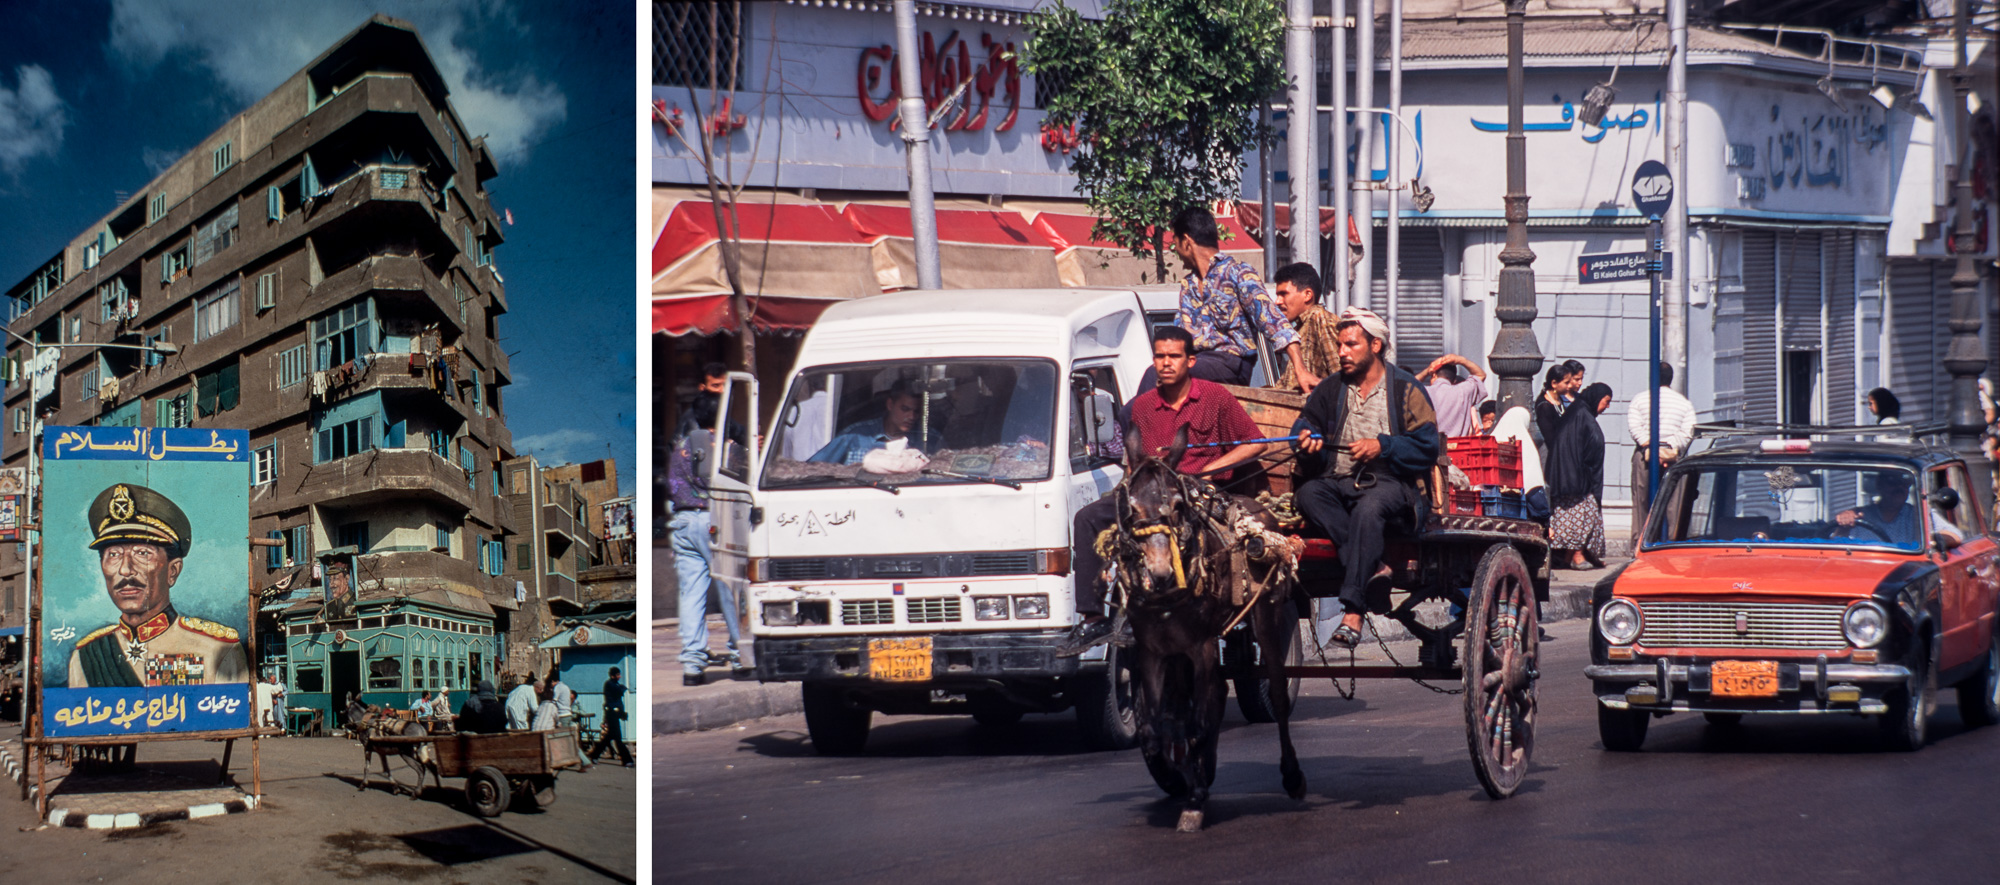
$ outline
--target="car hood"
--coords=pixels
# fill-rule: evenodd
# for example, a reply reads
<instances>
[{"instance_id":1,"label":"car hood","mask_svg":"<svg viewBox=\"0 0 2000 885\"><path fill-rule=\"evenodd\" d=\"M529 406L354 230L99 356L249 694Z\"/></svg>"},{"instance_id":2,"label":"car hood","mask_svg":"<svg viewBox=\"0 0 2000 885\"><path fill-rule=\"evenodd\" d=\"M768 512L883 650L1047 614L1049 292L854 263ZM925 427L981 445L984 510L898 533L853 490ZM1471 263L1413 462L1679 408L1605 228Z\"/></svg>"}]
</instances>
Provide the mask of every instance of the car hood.
<instances>
[{"instance_id":1,"label":"car hood","mask_svg":"<svg viewBox=\"0 0 2000 885\"><path fill-rule=\"evenodd\" d=\"M1619 575L1614 593L1621 596L1716 596L1740 599L1817 597L1850 599L1869 596L1890 571L1919 557L1876 551L1808 551L1770 550L1728 552L1712 549L1645 552Z\"/></svg>"}]
</instances>

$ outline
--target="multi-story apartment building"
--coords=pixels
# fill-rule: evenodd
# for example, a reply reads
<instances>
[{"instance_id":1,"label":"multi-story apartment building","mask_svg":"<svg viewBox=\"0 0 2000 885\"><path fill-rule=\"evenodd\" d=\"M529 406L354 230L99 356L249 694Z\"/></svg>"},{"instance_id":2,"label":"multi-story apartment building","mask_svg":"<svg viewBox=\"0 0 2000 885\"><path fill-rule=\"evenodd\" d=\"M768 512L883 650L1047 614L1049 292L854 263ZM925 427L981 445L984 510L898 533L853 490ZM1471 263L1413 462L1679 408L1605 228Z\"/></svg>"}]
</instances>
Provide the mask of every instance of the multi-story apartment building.
<instances>
[{"instance_id":1,"label":"multi-story apartment building","mask_svg":"<svg viewBox=\"0 0 2000 885\"><path fill-rule=\"evenodd\" d=\"M595 538L588 528L589 502L579 479L543 468L535 457L525 456L502 463L505 505L510 511L516 534L503 566L520 610L508 639L510 658L527 671L531 655L534 672L544 672L550 664L547 651L537 648L538 641L557 632L564 617L583 613L586 606L578 584L584 572L594 565Z\"/></svg>"},{"instance_id":2,"label":"multi-story apartment building","mask_svg":"<svg viewBox=\"0 0 2000 885\"><path fill-rule=\"evenodd\" d=\"M513 456L501 398L511 371L495 336L508 301L493 255L503 236L485 186L497 169L481 139L468 135L438 69L411 25L377 15L217 130L111 214L77 235L11 292L11 331L38 344L84 345L33 349L10 335L8 378L0 453L8 466L25 465L44 425L248 428L252 442L251 533L280 543L256 552L251 578L264 595L257 624L259 664L283 672L295 703L333 710L352 691L372 702L401 703L422 689L465 689L510 667L502 638L516 627L514 581L504 574L515 518L501 497L499 465ZM0 597L25 583L18 544L0 546ZM172 345L152 350L90 345Z\"/></svg>"}]
</instances>

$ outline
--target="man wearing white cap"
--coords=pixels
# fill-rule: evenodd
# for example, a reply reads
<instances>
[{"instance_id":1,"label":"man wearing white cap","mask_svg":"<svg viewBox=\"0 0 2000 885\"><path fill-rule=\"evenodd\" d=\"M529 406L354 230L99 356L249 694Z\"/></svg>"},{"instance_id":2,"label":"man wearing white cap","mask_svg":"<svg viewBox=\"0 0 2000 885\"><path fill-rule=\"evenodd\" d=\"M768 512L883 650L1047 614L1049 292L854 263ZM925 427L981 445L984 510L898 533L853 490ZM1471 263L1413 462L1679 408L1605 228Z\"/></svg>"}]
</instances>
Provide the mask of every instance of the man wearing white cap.
<instances>
[{"instance_id":1,"label":"man wearing white cap","mask_svg":"<svg viewBox=\"0 0 2000 885\"><path fill-rule=\"evenodd\" d=\"M1410 373L1389 363L1391 348L1387 324L1374 312L1352 306L1343 311L1336 329L1340 374L1312 391L1293 426L1299 458L1294 478L1311 477L1296 488L1297 508L1335 543L1344 571L1340 594L1344 614L1330 641L1351 648L1359 643L1368 583L1378 577L1385 530L1391 525L1410 531L1417 529L1417 479L1427 474L1438 458L1440 442L1435 411L1421 383Z\"/></svg>"}]
</instances>

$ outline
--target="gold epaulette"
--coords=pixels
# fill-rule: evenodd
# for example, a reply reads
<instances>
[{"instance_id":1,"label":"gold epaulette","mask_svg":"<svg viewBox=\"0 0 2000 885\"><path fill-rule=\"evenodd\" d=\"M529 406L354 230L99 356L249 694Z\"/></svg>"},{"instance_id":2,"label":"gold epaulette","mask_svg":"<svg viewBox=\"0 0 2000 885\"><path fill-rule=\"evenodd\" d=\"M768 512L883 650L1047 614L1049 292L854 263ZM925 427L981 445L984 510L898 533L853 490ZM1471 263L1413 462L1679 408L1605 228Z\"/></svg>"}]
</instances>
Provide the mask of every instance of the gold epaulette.
<instances>
[{"instance_id":1,"label":"gold epaulette","mask_svg":"<svg viewBox=\"0 0 2000 885\"><path fill-rule=\"evenodd\" d=\"M182 616L179 621L183 627L190 630L224 642L235 643L240 641L238 631L226 626L210 621L194 617Z\"/></svg>"},{"instance_id":2,"label":"gold epaulette","mask_svg":"<svg viewBox=\"0 0 2000 885\"><path fill-rule=\"evenodd\" d=\"M115 623L100 628L85 636L76 643L76 647L79 648L116 631L119 626Z\"/></svg>"}]
</instances>

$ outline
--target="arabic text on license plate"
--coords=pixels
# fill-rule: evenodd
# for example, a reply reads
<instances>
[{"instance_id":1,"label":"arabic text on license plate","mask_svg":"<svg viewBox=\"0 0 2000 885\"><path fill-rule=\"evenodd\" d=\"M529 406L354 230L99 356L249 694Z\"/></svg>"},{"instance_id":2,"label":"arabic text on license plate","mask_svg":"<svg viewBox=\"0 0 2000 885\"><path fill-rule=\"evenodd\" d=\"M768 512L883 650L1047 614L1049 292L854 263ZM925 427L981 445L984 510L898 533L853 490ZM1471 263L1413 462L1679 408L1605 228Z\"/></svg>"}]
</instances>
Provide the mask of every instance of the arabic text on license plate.
<instances>
[{"instance_id":1,"label":"arabic text on license plate","mask_svg":"<svg viewBox=\"0 0 2000 885\"><path fill-rule=\"evenodd\" d=\"M1713 695L1721 697L1775 697L1779 690L1778 664L1774 661L1718 661L1711 665L1711 686Z\"/></svg>"},{"instance_id":2,"label":"arabic text on license plate","mask_svg":"<svg viewBox=\"0 0 2000 885\"><path fill-rule=\"evenodd\" d=\"M883 639L871 640L869 644L869 667L872 678L882 681L897 682L929 681L932 674L932 640L928 637L915 638Z\"/></svg>"}]
</instances>

